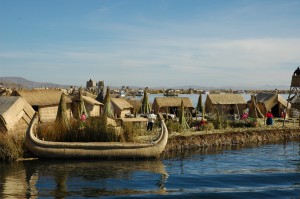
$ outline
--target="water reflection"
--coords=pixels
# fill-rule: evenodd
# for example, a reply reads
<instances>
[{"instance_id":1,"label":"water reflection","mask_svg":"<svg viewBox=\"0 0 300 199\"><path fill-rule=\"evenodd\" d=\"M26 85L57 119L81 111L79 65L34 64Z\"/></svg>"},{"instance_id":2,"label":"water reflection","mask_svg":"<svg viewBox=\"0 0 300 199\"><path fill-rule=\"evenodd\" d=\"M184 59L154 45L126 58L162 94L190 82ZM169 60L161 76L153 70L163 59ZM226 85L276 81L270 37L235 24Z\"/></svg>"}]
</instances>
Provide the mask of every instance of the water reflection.
<instances>
[{"instance_id":1,"label":"water reflection","mask_svg":"<svg viewBox=\"0 0 300 199\"><path fill-rule=\"evenodd\" d=\"M79 197L88 197L114 195L141 194L165 194L166 190L165 185L168 175L163 164L160 160L128 161L94 161L90 160L82 161L54 161L37 160L31 161L17 162L12 165L0 164L1 170L0 198L26 198L49 197L62 198L74 196Z\"/></svg>"},{"instance_id":2,"label":"water reflection","mask_svg":"<svg viewBox=\"0 0 300 199\"><path fill-rule=\"evenodd\" d=\"M274 145L276 144L285 146L290 142L286 141L287 142L281 141L266 141L262 142L252 143L242 144L230 145L212 146L200 148L191 149L183 150L163 151L162 155L160 156L164 159L177 158L184 159L191 156L198 155L224 154L224 151L234 151L261 147L261 146L273 144ZM295 143L300 142L299 138L298 140L294 140ZM299 144L296 144L299 150L300 147ZM299 154L300 156L300 151Z\"/></svg>"},{"instance_id":3,"label":"water reflection","mask_svg":"<svg viewBox=\"0 0 300 199\"><path fill-rule=\"evenodd\" d=\"M10 165L0 164L0 198L82 198L107 196L112 197L123 197L180 198L200 197L229 198L236 196L250 198L262 198L261 194L269 198L273 196L294 198L299 195L300 164L299 147L299 142L278 143L274 142L267 145L262 143L250 145L240 145L216 147L210 147L170 154L165 154L163 160L117 161L94 161L90 160L80 161L48 161L42 160L17 162Z\"/></svg>"}]
</instances>

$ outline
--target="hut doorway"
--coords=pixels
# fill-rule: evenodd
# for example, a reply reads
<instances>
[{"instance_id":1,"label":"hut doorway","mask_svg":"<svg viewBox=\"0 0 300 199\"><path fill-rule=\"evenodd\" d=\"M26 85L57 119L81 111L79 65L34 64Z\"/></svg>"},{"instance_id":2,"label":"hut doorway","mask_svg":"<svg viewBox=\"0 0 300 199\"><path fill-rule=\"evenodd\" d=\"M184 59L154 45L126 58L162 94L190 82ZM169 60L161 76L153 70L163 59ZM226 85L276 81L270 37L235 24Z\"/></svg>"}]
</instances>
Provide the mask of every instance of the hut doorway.
<instances>
[{"instance_id":1,"label":"hut doorway","mask_svg":"<svg viewBox=\"0 0 300 199\"><path fill-rule=\"evenodd\" d=\"M39 109L38 106L35 105L31 107L36 111L37 113Z\"/></svg>"},{"instance_id":2,"label":"hut doorway","mask_svg":"<svg viewBox=\"0 0 300 199\"><path fill-rule=\"evenodd\" d=\"M170 114L173 114L177 116L178 111L178 107L170 107L169 110L170 110Z\"/></svg>"},{"instance_id":3,"label":"hut doorway","mask_svg":"<svg viewBox=\"0 0 300 199\"><path fill-rule=\"evenodd\" d=\"M279 103L277 103L271 110L272 113L274 117L280 117L280 113L279 115L280 111Z\"/></svg>"}]
</instances>

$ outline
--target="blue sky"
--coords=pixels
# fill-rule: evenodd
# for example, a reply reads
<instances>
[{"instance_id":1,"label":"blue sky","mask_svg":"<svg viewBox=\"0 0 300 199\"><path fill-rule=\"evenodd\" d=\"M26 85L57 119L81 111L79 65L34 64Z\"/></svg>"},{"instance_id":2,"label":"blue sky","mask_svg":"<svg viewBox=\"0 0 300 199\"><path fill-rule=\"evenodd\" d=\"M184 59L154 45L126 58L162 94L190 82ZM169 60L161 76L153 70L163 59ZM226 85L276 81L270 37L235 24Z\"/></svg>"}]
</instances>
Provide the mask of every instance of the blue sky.
<instances>
[{"instance_id":1,"label":"blue sky","mask_svg":"<svg viewBox=\"0 0 300 199\"><path fill-rule=\"evenodd\" d=\"M142 0L18 0L0 0L0 76L18 76L34 81L74 85L84 85L90 78L97 81L104 80L106 85L117 86L131 86L150 87L163 86L172 87L188 85L205 86L247 86L258 87L262 85L284 85L289 86L292 73L300 64L300 0Z\"/></svg>"}]
</instances>

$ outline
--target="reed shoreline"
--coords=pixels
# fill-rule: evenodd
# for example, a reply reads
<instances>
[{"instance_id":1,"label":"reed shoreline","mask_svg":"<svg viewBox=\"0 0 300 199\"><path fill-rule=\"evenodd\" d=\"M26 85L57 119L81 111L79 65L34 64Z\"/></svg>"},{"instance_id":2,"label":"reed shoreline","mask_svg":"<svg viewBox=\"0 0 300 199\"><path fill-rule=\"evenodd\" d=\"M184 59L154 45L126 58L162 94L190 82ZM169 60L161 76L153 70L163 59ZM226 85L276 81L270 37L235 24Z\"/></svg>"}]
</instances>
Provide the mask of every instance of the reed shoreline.
<instances>
[{"instance_id":1,"label":"reed shoreline","mask_svg":"<svg viewBox=\"0 0 300 199\"><path fill-rule=\"evenodd\" d=\"M203 151L205 152L210 149L214 150L224 148L239 148L250 145L259 145L269 143L279 142L300 141L300 127L288 127L270 126L272 127L265 126L260 127L242 128L215 129L208 131L187 131L179 133L174 132L170 132L167 144L164 150L160 156L161 158L168 157L179 157L183 154L186 154L192 151ZM3 136L2 141L0 154L2 161L10 161L22 158L33 158L28 152L23 139L19 137L12 136L8 136Z\"/></svg>"},{"instance_id":2,"label":"reed shoreline","mask_svg":"<svg viewBox=\"0 0 300 199\"><path fill-rule=\"evenodd\" d=\"M195 150L203 148L214 147L228 146L237 145L243 145L261 143L269 142L288 141L300 140L300 128L299 127L295 128L251 128L243 129L245 128L237 129L232 129L224 131L214 131L206 133L202 132L194 134L184 135L179 135L171 136L168 140L167 146L163 152L164 154L171 153L178 153L190 150Z\"/></svg>"}]
</instances>

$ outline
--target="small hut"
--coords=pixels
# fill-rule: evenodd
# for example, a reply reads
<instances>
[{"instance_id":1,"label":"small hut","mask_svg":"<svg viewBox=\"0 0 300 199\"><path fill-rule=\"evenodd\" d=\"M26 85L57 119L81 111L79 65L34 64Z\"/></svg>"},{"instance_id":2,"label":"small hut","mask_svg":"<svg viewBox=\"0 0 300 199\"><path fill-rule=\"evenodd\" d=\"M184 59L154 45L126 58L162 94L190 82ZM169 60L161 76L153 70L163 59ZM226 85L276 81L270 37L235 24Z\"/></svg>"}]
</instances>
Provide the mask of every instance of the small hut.
<instances>
[{"instance_id":1,"label":"small hut","mask_svg":"<svg viewBox=\"0 0 300 199\"><path fill-rule=\"evenodd\" d=\"M9 132L20 133L24 135L25 135L26 130L35 112L34 110L26 100L19 96L0 96L0 132L2 133Z\"/></svg>"},{"instance_id":2,"label":"small hut","mask_svg":"<svg viewBox=\"0 0 300 199\"><path fill-rule=\"evenodd\" d=\"M101 111L103 106L103 104L96 100L91 97L82 95L82 99L84 103L85 111L86 109L86 114L90 117L100 116L101 115ZM80 100L80 99L79 95L76 95L76 96L72 98L73 103L73 109L74 115L80 113L77 113L77 108L75 107L79 106ZM75 105L76 104L78 105Z\"/></svg>"},{"instance_id":3,"label":"small hut","mask_svg":"<svg viewBox=\"0 0 300 199\"><path fill-rule=\"evenodd\" d=\"M98 101L97 100L87 96L82 96L83 98L87 113L90 117L96 116L100 116L101 114L101 109L102 111L103 104Z\"/></svg>"},{"instance_id":4,"label":"small hut","mask_svg":"<svg viewBox=\"0 0 300 199\"><path fill-rule=\"evenodd\" d=\"M205 111L208 113L214 113L217 109L220 114L228 114L232 115L236 114L240 115L247 107L247 103L242 95L238 94L208 94L205 103Z\"/></svg>"},{"instance_id":5,"label":"small hut","mask_svg":"<svg viewBox=\"0 0 300 199\"><path fill-rule=\"evenodd\" d=\"M181 102L183 102L183 106L188 110L186 111L191 113L194 108L193 104L190 98L188 97L156 97L154 100L152 107L152 108L156 114L161 113L165 113L174 114L177 116L179 116L179 112L181 107Z\"/></svg>"},{"instance_id":6,"label":"small hut","mask_svg":"<svg viewBox=\"0 0 300 199\"><path fill-rule=\"evenodd\" d=\"M114 110L114 114L119 118L124 118L125 116L125 114L129 114L133 113L134 109L134 108L126 99L122 98L111 98L111 102Z\"/></svg>"},{"instance_id":7,"label":"small hut","mask_svg":"<svg viewBox=\"0 0 300 199\"><path fill-rule=\"evenodd\" d=\"M266 114L270 109L274 117L281 117L281 112L282 114L283 110L287 108L287 106L288 102L280 94L276 93L259 93L258 95L257 93L256 99L257 107L263 115L267 115ZM250 116L253 116L255 111L251 100L249 100L248 103L249 108L249 112ZM290 108L290 103L289 106Z\"/></svg>"},{"instance_id":8,"label":"small hut","mask_svg":"<svg viewBox=\"0 0 300 199\"><path fill-rule=\"evenodd\" d=\"M24 98L32 107L35 111L39 112L40 120L42 122L51 122L55 121L57 115L58 107L62 93L63 92L57 89L34 89L32 90L19 90L15 91L14 96L20 96ZM68 117L72 117L71 106L71 99L67 97L66 99L67 109L67 113Z\"/></svg>"}]
</instances>

